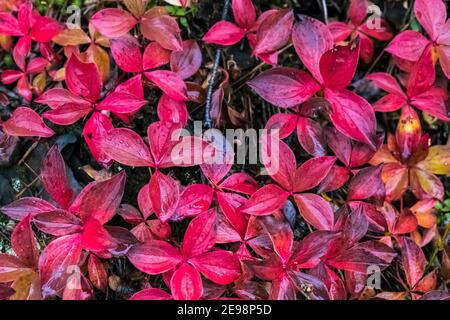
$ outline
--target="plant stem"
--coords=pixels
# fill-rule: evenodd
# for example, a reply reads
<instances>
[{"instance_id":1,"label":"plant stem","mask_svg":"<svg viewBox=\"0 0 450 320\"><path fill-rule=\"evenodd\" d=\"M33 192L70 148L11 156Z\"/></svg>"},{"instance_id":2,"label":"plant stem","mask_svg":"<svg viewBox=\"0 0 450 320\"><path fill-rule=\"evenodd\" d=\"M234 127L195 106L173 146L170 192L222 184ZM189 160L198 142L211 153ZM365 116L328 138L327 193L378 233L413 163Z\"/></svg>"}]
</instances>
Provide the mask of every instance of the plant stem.
<instances>
[{"instance_id":1,"label":"plant stem","mask_svg":"<svg viewBox=\"0 0 450 320\"><path fill-rule=\"evenodd\" d=\"M446 242L450 232L450 223L447 223L445 230L443 234L442 239L443 244L441 247L440 245L435 247L433 252L430 258L426 267L426 270L429 270L432 266L432 265L438 254L440 252L445 249Z\"/></svg>"},{"instance_id":2,"label":"plant stem","mask_svg":"<svg viewBox=\"0 0 450 320\"><path fill-rule=\"evenodd\" d=\"M216 80L218 68L220 62L221 54L221 48L217 48L215 54L214 62L210 79L209 78L208 86L205 109L204 112L204 126L206 130L212 127L212 121L210 113L211 109L212 98L213 92L213 87ZM228 13L230 5L230 0L225 0L222 12L222 20L226 20L228 16Z\"/></svg>"}]
</instances>

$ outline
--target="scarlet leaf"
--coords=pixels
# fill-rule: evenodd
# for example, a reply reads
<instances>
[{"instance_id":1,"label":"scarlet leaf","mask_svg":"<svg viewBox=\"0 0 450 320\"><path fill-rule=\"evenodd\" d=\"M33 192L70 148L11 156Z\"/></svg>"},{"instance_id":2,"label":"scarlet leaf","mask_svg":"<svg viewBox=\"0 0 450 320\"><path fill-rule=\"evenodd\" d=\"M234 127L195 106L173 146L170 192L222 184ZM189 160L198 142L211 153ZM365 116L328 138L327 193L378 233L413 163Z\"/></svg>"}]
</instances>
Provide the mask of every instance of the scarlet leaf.
<instances>
[{"instance_id":1,"label":"scarlet leaf","mask_svg":"<svg viewBox=\"0 0 450 320\"><path fill-rule=\"evenodd\" d=\"M253 26L256 21L256 11L254 6L251 0L232 0L232 6L233 16L238 25L245 29L249 29Z\"/></svg>"},{"instance_id":2,"label":"scarlet leaf","mask_svg":"<svg viewBox=\"0 0 450 320\"><path fill-rule=\"evenodd\" d=\"M73 235L69 235L58 238L47 245L47 246L40 256L39 265L39 270L42 284L42 291L44 296L61 295L66 285L69 278L76 275L71 274L78 271L78 265L81 255L81 237L78 233Z\"/></svg>"},{"instance_id":3,"label":"scarlet leaf","mask_svg":"<svg viewBox=\"0 0 450 320\"><path fill-rule=\"evenodd\" d=\"M417 284L422 277L425 271L426 259L420 247L412 240L408 238L403 238L402 254L402 258L403 266L409 286L412 288Z\"/></svg>"},{"instance_id":4,"label":"scarlet leaf","mask_svg":"<svg viewBox=\"0 0 450 320\"><path fill-rule=\"evenodd\" d=\"M57 145L54 145L48 152L43 162L41 172L41 178L46 190L51 196L56 201L66 210L71 204L74 197L74 191L70 185L67 176L66 165Z\"/></svg>"},{"instance_id":5,"label":"scarlet leaf","mask_svg":"<svg viewBox=\"0 0 450 320\"><path fill-rule=\"evenodd\" d=\"M112 55L116 63L123 71L128 72L140 72L143 70L142 61L142 54L140 50L140 46L138 42L135 38L127 34L119 38L113 39L112 38L110 42Z\"/></svg>"},{"instance_id":6,"label":"scarlet leaf","mask_svg":"<svg viewBox=\"0 0 450 320\"><path fill-rule=\"evenodd\" d=\"M327 202L321 197L315 194L306 193L304 194L295 194L294 199L299 209L300 214L306 221L319 230L333 230L334 222L334 214L331 205Z\"/></svg>"},{"instance_id":7,"label":"scarlet leaf","mask_svg":"<svg viewBox=\"0 0 450 320\"><path fill-rule=\"evenodd\" d=\"M357 43L353 43L346 46L338 46L324 53L320 60L320 72L322 76L324 85L328 88L333 89L343 89L350 84L356 71L359 55L359 40Z\"/></svg>"},{"instance_id":8,"label":"scarlet leaf","mask_svg":"<svg viewBox=\"0 0 450 320\"><path fill-rule=\"evenodd\" d=\"M158 71L145 72L145 76L164 92L166 94L173 99L178 100L184 101L188 99L187 96L187 89L186 85L183 81L180 76L175 73L171 71L163 70L156 70Z\"/></svg>"},{"instance_id":9,"label":"scarlet leaf","mask_svg":"<svg viewBox=\"0 0 450 320\"><path fill-rule=\"evenodd\" d=\"M166 242L158 240L150 240L142 244L139 244L130 249L127 255L131 263L140 270L148 274L159 274L173 269L183 260L179 252L179 251Z\"/></svg>"},{"instance_id":10,"label":"scarlet leaf","mask_svg":"<svg viewBox=\"0 0 450 320\"><path fill-rule=\"evenodd\" d=\"M376 121L374 112L371 105L364 99L352 92L345 90L336 91L327 89L325 92L326 99L330 102L332 110L330 116L330 118L336 128L342 133L350 138L370 145L374 150L375 148L374 138L376 131Z\"/></svg>"},{"instance_id":11,"label":"scarlet leaf","mask_svg":"<svg viewBox=\"0 0 450 320\"><path fill-rule=\"evenodd\" d=\"M12 136L25 137L50 137L54 135L54 131L46 126L46 125L37 113L31 109L27 107L18 107L9 119L1 124L2 129L8 134Z\"/></svg>"},{"instance_id":12,"label":"scarlet leaf","mask_svg":"<svg viewBox=\"0 0 450 320\"><path fill-rule=\"evenodd\" d=\"M39 252L37 247L37 243L33 232L31 226L31 215L26 216L14 229L11 236L11 245L14 251L17 256L21 261L32 269L36 268L38 264Z\"/></svg>"},{"instance_id":13,"label":"scarlet leaf","mask_svg":"<svg viewBox=\"0 0 450 320\"><path fill-rule=\"evenodd\" d=\"M77 58L75 54L73 54L68 61L65 70L65 78L66 84L68 88L72 93L80 96L88 100L89 102L94 103L100 96L102 85L102 81L96 65L95 63L85 63L81 61Z\"/></svg>"},{"instance_id":14,"label":"scarlet leaf","mask_svg":"<svg viewBox=\"0 0 450 320\"><path fill-rule=\"evenodd\" d=\"M177 300L199 300L203 294L203 287L201 278L199 272L193 267L186 263L183 263L174 273L170 281L170 285L173 297Z\"/></svg>"},{"instance_id":15,"label":"scarlet leaf","mask_svg":"<svg viewBox=\"0 0 450 320\"><path fill-rule=\"evenodd\" d=\"M163 221L166 221L171 218L177 207L179 202L180 193L179 188L179 182L172 178L157 171L152 175L149 185L149 195L152 205L152 207L159 219Z\"/></svg>"},{"instance_id":16,"label":"scarlet leaf","mask_svg":"<svg viewBox=\"0 0 450 320\"><path fill-rule=\"evenodd\" d=\"M103 152L111 158L120 163L131 166L154 166L149 149L140 136L132 130L125 128L118 128L110 131L106 134L99 137L95 140Z\"/></svg>"},{"instance_id":17,"label":"scarlet leaf","mask_svg":"<svg viewBox=\"0 0 450 320\"><path fill-rule=\"evenodd\" d=\"M55 210L52 211L40 213L33 217L33 221L37 228L46 233L56 236L62 236L76 233L80 233L82 230L82 223L80 219L73 214L63 210Z\"/></svg>"},{"instance_id":18,"label":"scarlet leaf","mask_svg":"<svg viewBox=\"0 0 450 320\"><path fill-rule=\"evenodd\" d=\"M113 38L117 38L125 35L128 31L132 29L137 22L129 13L121 9L115 8L108 8L99 11L91 17L90 22L100 33L107 37Z\"/></svg>"},{"instance_id":19,"label":"scarlet leaf","mask_svg":"<svg viewBox=\"0 0 450 320\"><path fill-rule=\"evenodd\" d=\"M154 288L149 288L138 292L133 295L129 300L171 300L172 296L164 291L160 289Z\"/></svg>"},{"instance_id":20,"label":"scarlet leaf","mask_svg":"<svg viewBox=\"0 0 450 320\"><path fill-rule=\"evenodd\" d=\"M156 8L151 9L145 13L140 22L141 30L142 34L148 39L156 42L164 48L170 50L174 51L178 51L182 50L182 45L180 39L180 30L177 23L176 19L166 14L157 14L158 7L154 7Z\"/></svg>"},{"instance_id":21,"label":"scarlet leaf","mask_svg":"<svg viewBox=\"0 0 450 320\"><path fill-rule=\"evenodd\" d=\"M260 74L248 83L249 86L259 94L262 98L276 106L286 108L295 106L304 102L313 96L320 88L308 74L302 71L292 68L281 67L271 69Z\"/></svg>"},{"instance_id":22,"label":"scarlet leaf","mask_svg":"<svg viewBox=\"0 0 450 320\"><path fill-rule=\"evenodd\" d=\"M13 202L7 205L0 208L3 213L12 219L20 221L24 218L29 215L34 216L40 213L45 212L52 211L56 209L53 205L46 201L38 198L28 197L24 197Z\"/></svg>"},{"instance_id":23,"label":"scarlet leaf","mask_svg":"<svg viewBox=\"0 0 450 320\"><path fill-rule=\"evenodd\" d=\"M213 196L213 189L208 186L200 184L194 184L189 186L184 189L180 196L180 200L176 211L179 216L183 217L187 217L196 216L208 210L211 204Z\"/></svg>"},{"instance_id":24,"label":"scarlet leaf","mask_svg":"<svg viewBox=\"0 0 450 320\"><path fill-rule=\"evenodd\" d=\"M215 239L216 233L215 229L216 219L216 214L214 210L210 210L199 215L190 222L188 227L185 233L181 251L183 256L185 259L189 258L194 257L207 251L215 244Z\"/></svg>"},{"instance_id":25,"label":"scarlet leaf","mask_svg":"<svg viewBox=\"0 0 450 320\"><path fill-rule=\"evenodd\" d=\"M256 55L271 53L283 47L290 40L294 18L292 10L278 10L262 21L257 31L256 43L253 52Z\"/></svg>"},{"instance_id":26,"label":"scarlet leaf","mask_svg":"<svg viewBox=\"0 0 450 320\"><path fill-rule=\"evenodd\" d=\"M221 250L217 250L202 254L190 259L189 262L190 263L207 278L215 283L224 285L232 283L240 274L240 265L239 261L233 253L228 251Z\"/></svg>"},{"instance_id":27,"label":"scarlet leaf","mask_svg":"<svg viewBox=\"0 0 450 320\"><path fill-rule=\"evenodd\" d=\"M294 192L300 192L314 188L322 182L328 174L336 161L335 157L328 156L319 157L313 158L305 162L295 171L294 178Z\"/></svg>"},{"instance_id":28,"label":"scarlet leaf","mask_svg":"<svg viewBox=\"0 0 450 320\"><path fill-rule=\"evenodd\" d=\"M187 40L182 43L182 51L173 51L170 57L170 62L171 70L177 74L183 79L189 78L196 73L199 69L201 65L202 61L202 54L199 46L196 41L192 40Z\"/></svg>"},{"instance_id":29,"label":"scarlet leaf","mask_svg":"<svg viewBox=\"0 0 450 320\"><path fill-rule=\"evenodd\" d=\"M333 47L333 39L331 34L325 24L311 17L300 15L297 22L294 27L292 35L292 40L297 54L305 66L312 74L317 81L322 82L322 77L319 66L322 55Z\"/></svg>"},{"instance_id":30,"label":"scarlet leaf","mask_svg":"<svg viewBox=\"0 0 450 320\"><path fill-rule=\"evenodd\" d=\"M80 217L84 222L91 218L95 219L102 224L106 223L114 216L123 196L126 175L123 171L113 176L110 180L92 182L91 186L81 199L79 210Z\"/></svg>"},{"instance_id":31,"label":"scarlet leaf","mask_svg":"<svg viewBox=\"0 0 450 320\"><path fill-rule=\"evenodd\" d=\"M203 41L210 43L227 46L235 44L242 40L245 35L245 30L228 21L222 20L213 25L203 37Z\"/></svg>"},{"instance_id":32,"label":"scarlet leaf","mask_svg":"<svg viewBox=\"0 0 450 320\"><path fill-rule=\"evenodd\" d=\"M253 215L270 215L275 211L283 207L289 195L288 193L276 185L272 184L267 184L254 193L248 201L240 209L242 212Z\"/></svg>"},{"instance_id":33,"label":"scarlet leaf","mask_svg":"<svg viewBox=\"0 0 450 320\"><path fill-rule=\"evenodd\" d=\"M108 279L108 275L106 270L103 264L95 255L91 254L89 257L88 265L89 277L90 280L96 288L104 292L106 291L107 287Z\"/></svg>"}]
</instances>

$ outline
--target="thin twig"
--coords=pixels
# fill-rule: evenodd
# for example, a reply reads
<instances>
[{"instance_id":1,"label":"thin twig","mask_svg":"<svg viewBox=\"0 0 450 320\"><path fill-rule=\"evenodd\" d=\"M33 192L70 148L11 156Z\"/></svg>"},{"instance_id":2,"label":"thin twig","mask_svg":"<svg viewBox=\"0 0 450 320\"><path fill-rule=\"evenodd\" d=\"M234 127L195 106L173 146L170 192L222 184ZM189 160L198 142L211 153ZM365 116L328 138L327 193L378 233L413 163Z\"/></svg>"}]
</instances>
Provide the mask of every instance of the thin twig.
<instances>
[{"instance_id":1,"label":"thin twig","mask_svg":"<svg viewBox=\"0 0 450 320\"><path fill-rule=\"evenodd\" d=\"M324 18L324 22L327 24L328 24L328 12L326 0L322 0L322 5Z\"/></svg>"},{"instance_id":2,"label":"thin twig","mask_svg":"<svg viewBox=\"0 0 450 320\"><path fill-rule=\"evenodd\" d=\"M214 62L210 79L209 78L208 86L204 116L204 126L206 130L212 127L212 119L210 114L212 99L213 92L213 88L216 78L222 50L221 48L217 48L215 54ZM222 12L222 20L226 20L228 16L228 13L230 5L230 0L225 0Z\"/></svg>"}]
</instances>

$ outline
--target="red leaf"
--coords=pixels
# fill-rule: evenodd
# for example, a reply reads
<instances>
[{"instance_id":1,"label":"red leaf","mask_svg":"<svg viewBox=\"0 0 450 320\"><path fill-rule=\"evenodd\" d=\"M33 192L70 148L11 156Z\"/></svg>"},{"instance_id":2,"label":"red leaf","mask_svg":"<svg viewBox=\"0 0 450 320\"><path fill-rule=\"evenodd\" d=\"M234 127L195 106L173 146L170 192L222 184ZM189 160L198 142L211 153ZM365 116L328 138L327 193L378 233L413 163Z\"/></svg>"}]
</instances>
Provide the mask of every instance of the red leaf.
<instances>
[{"instance_id":1,"label":"red leaf","mask_svg":"<svg viewBox=\"0 0 450 320\"><path fill-rule=\"evenodd\" d=\"M210 43L226 46L234 45L242 40L245 35L246 31L232 23L224 20L222 20L213 25L203 37L203 41Z\"/></svg>"},{"instance_id":2,"label":"red leaf","mask_svg":"<svg viewBox=\"0 0 450 320\"><path fill-rule=\"evenodd\" d=\"M419 22L423 27L431 39L436 39L442 31L446 23L447 18L447 14L446 7L444 2L440 0L417 0L414 4L414 12L415 16Z\"/></svg>"},{"instance_id":3,"label":"red leaf","mask_svg":"<svg viewBox=\"0 0 450 320\"><path fill-rule=\"evenodd\" d=\"M129 13L121 9L117 8L109 8L98 11L91 17L90 22L100 33L107 37L112 38L117 38L125 35L128 31L132 29L137 22Z\"/></svg>"},{"instance_id":4,"label":"red leaf","mask_svg":"<svg viewBox=\"0 0 450 320\"><path fill-rule=\"evenodd\" d=\"M70 185L67 177L66 166L63 158L59 150L59 147L55 144L48 152L43 162L41 170L41 179L46 190L53 199L60 204L62 208L66 209L69 208L75 195L74 191Z\"/></svg>"},{"instance_id":5,"label":"red leaf","mask_svg":"<svg viewBox=\"0 0 450 320\"><path fill-rule=\"evenodd\" d=\"M360 170L351 181L348 188L348 200L362 200L367 199L373 196L384 197L384 187L383 183L381 179L381 174L382 166L377 166L375 167L371 167L365 168Z\"/></svg>"},{"instance_id":6,"label":"red leaf","mask_svg":"<svg viewBox=\"0 0 450 320\"><path fill-rule=\"evenodd\" d=\"M298 268L303 268L307 269L316 267L321 261L321 259L327 252L333 240L337 238L338 234L333 232L325 231L314 231L301 240L296 248L295 253L291 260Z\"/></svg>"},{"instance_id":7,"label":"red leaf","mask_svg":"<svg viewBox=\"0 0 450 320\"><path fill-rule=\"evenodd\" d=\"M402 258L403 266L406 276L406 278L411 289L417 284L424 274L426 265L426 259L422 250L414 241L408 238L403 238L402 254Z\"/></svg>"},{"instance_id":8,"label":"red leaf","mask_svg":"<svg viewBox=\"0 0 450 320\"><path fill-rule=\"evenodd\" d=\"M238 25L247 30L251 28L255 24L256 20L256 11L254 6L251 0L232 0L232 7L233 15L234 19Z\"/></svg>"},{"instance_id":9,"label":"red leaf","mask_svg":"<svg viewBox=\"0 0 450 320\"><path fill-rule=\"evenodd\" d=\"M420 143L422 135L422 129L420 119L415 111L407 104L402 110L402 111L395 135L397 144L400 152L401 159L407 160L413 153Z\"/></svg>"},{"instance_id":10,"label":"red leaf","mask_svg":"<svg viewBox=\"0 0 450 320\"><path fill-rule=\"evenodd\" d=\"M114 92L109 94L105 99L98 104L96 106L98 110L106 110L111 111L115 113L132 113L136 112L143 106L147 103L147 101L132 94L127 93L123 92Z\"/></svg>"},{"instance_id":11,"label":"red leaf","mask_svg":"<svg viewBox=\"0 0 450 320\"><path fill-rule=\"evenodd\" d=\"M90 218L88 221L84 221L82 235L82 247L87 251L101 252L114 249L118 245L114 239L98 220L94 218Z\"/></svg>"},{"instance_id":12,"label":"red leaf","mask_svg":"<svg viewBox=\"0 0 450 320\"><path fill-rule=\"evenodd\" d=\"M76 233L80 233L82 230L82 223L80 219L73 214L63 210L56 210L52 211L40 213L34 216L33 221L36 227L43 232L49 234L56 236L62 236Z\"/></svg>"},{"instance_id":13,"label":"red leaf","mask_svg":"<svg viewBox=\"0 0 450 320\"><path fill-rule=\"evenodd\" d=\"M343 252L329 261L330 265L340 270L353 271L351 272L367 273L367 269L372 265L376 265L381 268L385 268L388 264L378 257L359 247L356 246Z\"/></svg>"},{"instance_id":14,"label":"red leaf","mask_svg":"<svg viewBox=\"0 0 450 320\"><path fill-rule=\"evenodd\" d=\"M186 263L183 263L174 273L170 281L170 286L174 300L199 300L203 294L203 286L201 278L199 272L193 267Z\"/></svg>"},{"instance_id":15,"label":"red leaf","mask_svg":"<svg viewBox=\"0 0 450 320\"><path fill-rule=\"evenodd\" d=\"M145 70L154 69L169 63L171 55L169 50L165 49L155 42L151 42L144 50L143 61L143 69Z\"/></svg>"},{"instance_id":16,"label":"red leaf","mask_svg":"<svg viewBox=\"0 0 450 320\"><path fill-rule=\"evenodd\" d=\"M173 269L183 260L178 250L166 242L158 240L150 240L142 244L139 244L131 248L127 255L131 263L140 270L148 274L160 274Z\"/></svg>"},{"instance_id":17,"label":"red leaf","mask_svg":"<svg viewBox=\"0 0 450 320\"><path fill-rule=\"evenodd\" d=\"M247 199L237 194L221 192L217 192L216 195L220 208L226 218L231 225L234 230L238 232L239 236L241 239L245 238L248 226L249 217L245 214L240 211L239 208Z\"/></svg>"},{"instance_id":18,"label":"red leaf","mask_svg":"<svg viewBox=\"0 0 450 320\"><path fill-rule=\"evenodd\" d=\"M190 259L189 262L190 263L207 278L213 282L219 284L224 285L232 283L241 273L241 269L239 261L233 253L228 251L221 250L217 250L202 254Z\"/></svg>"},{"instance_id":19,"label":"red leaf","mask_svg":"<svg viewBox=\"0 0 450 320\"><path fill-rule=\"evenodd\" d=\"M277 113L270 117L265 126L265 128L269 134L274 130L279 130L278 135L281 140L287 137L292 134L296 127L297 123L297 116L293 114Z\"/></svg>"},{"instance_id":20,"label":"red leaf","mask_svg":"<svg viewBox=\"0 0 450 320\"><path fill-rule=\"evenodd\" d=\"M378 87L384 90L389 93L393 93L394 94L405 98L406 100L406 96L403 91L396 79L391 75L387 73L383 72L376 72L378 73L373 73L368 75L365 79L372 81Z\"/></svg>"},{"instance_id":21,"label":"red leaf","mask_svg":"<svg viewBox=\"0 0 450 320\"><path fill-rule=\"evenodd\" d=\"M152 41L155 41L164 48L170 50L174 51L178 51L182 50L182 44L180 40L180 30L177 22L175 18L170 16L166 14L157 14L158 7L153 8L155 9L151 9L145 13L140 22L141 31L144 37Z\"/></svg>"},{"instance_id":22,"label":"red leaf","mask_svg":"<svg viewBox=\"0 0 450 320\"><path fill-rule=\"evenodd\" d=\"M187 89L186 85L179 75L171 71L163 70L155 70L157 71L145 72L145 76L158 87L166 94L173 99L178 100L184 101L188 99L187 96Z\"/></svg>"},{"instance_id":23,"label":"red leaf","mask_svg":"<svg viewBox=\"0 0 450 320\"><path fill-rule=\"evenodd\" d=\"M331 169L326 177L321 183L318 192L319 193L329 192L334 191L342 187L348 180L350 176L350 172L347 168L335 165L331 168Z\"/></svg>"},{"instance_id":24,"label":"red leaf","mask_svg":"<svg viewBox=\"0 0 450 320\"><path fill-rule=\"evenodd\" d=\"M207 251L212 248L215 243L215 238L216 234L215 227L217 218L216 217L216 213L214 210L210 210L199 215L190 222L188 227L185 233L181 251L184 258L186 259L194 257Z\"/></svg>"},{"instance_id":25,"label":"red leaf","mask_svg":"<svg viewBox=\"0 0 450 320\"><path fill-rule=\"evenodd\" d=\"M445 96L440 88L431 88L431 89L411 99L411 104L415 107L424 112L428 113L433 116L441 120L446 121L450 121L450 116L446 104L447 97Z\"/></svg>"},{"instance_id":26,"label":"red leaf","mask_svg":"<svg viewBox=\"0 0 450 320\"><path fill-rule=\"evenodd\" d=\"M283 263L287 263L290 259L292 253L294 236L291 228L289 224L285 221L280 221L272 216L266 216L262 218L262 222L265 230L270 237L273 244L274 250L279 257Z\"/></svg>"},{"instance_id":27,"label":"red leaf","mask_svg":"<svg viewBox=\"0 0 450 320\"><path fill-rule=\"evenodd\" d=\"M271 69L260 74L247 84L259 95L265 100L276 106L286 108L295 106L304 102L313 96L320 88L306 72L291 68L282 67Z\"/></svg>"},{"instance_id":28,"label":"red leaf","mask_svg":"<svg viewBox=\"0 0 450 320\"><path fill-rule=\"evenodd\" d=\"M0 33L3 34L11 36L21 36L24 34L23 33L16 18L9 13L5 12L0 12Z\"/></svg>"},{"instance_id":29,"label":"red leaf","mask_svg":"<svg viewBox=\"0 0 450 320\"><path fill-rule=\"evenodd\" d=\"M359 205L353 208L352 208L351 212L347 218L345 224L343 231L343 235L346 240L346 245L350 246L362 239L368 231L368 221L364 213L362 205Z\"/></svg>"},{"instance_id":30,"label":"red leaf","mask_svg":"<svg viewBox=\"0 0 450 320\"><path fill-rule=\"evenodd\" d=\"M71 125L90 113L92 110L92 106L84 106L79 104L75 104L69 103L71 104L66 104L59 107L55 109L43 113L43 118L47 119L56 124L61 125Z\"/></svg>"},{"instance_id":31,"label":"red leaf","mask_svg":"<svg viewBox=\"0 0 450 320\"><path fill-rule=\"evenodd\" d=\"M38 264L39 253L36 240L33 232L31 226L31 215L28 215L15 227L11 235L11 244L12 248L19 259L28 266L32 269L36 268Z\"/></svg>"},{"instance_id":32,"label":"red leaf","mask_svg":"<svg viewBox=\"0 0 450 320\"><path fill-rule=\"evenodd\" d=\"M182 51L173 51L170 57L170 62L171 70L177 74L182 80L189 78L197 72L201 66L202 62L202 53L199 46L195 40L187 40L182 43L183 48Z\"/></svg>"},{"instance_id":33,"label":"red leaf","mask_svg":"<svg viewBox=\"0 0 450 320\"><path fill-rule=\"evenodd\" d=\"M96 219L99 223L104 224L110 220L114 216L123 196L126 176L124 170L107 180L92 182L90 188L82 197L79 209L80 218L85 222L89 219Z\"/></svg>"},{"instance_id":34,"label":"red leaf","mask_svg":"<svg viewBox=\"0 0 450 320\"><path fill-rule=\"evenodd\" d=\"M406 30L397 35L384 50L401 59L415 62L419 59L424 49L430 41L417 31L410 30Z\"/></svg>"},{"instance_id":35,"label":"red leaf","mask_svg":"<svg viewBox=\"0 0 450 320\"><path fill-rule=\"evenodd\" d=\"M171 98L167 95L163 94L158 103L157 109L157 113L159 118L162 122L172 122L178 124L184 125L188 122L189 114L185 104L183 101L175 100Z\"/></svg>"},{"instance_id":36,"label":"red leaf","mask_svg":"<svg viewBox=\"0 0 450 320\"><path fill-rule=\"evenodd\" d=\"M106 292L108 283L108 275L106 270L103 264L95 255L91 254L89 257L88 266L89 278L92 283L95 287L103 292Z\"/></svg>"},{"instance_id":37,"label":"red leaf","mask_svg":"<svg viewBox=\"0 0 450 320\"><path fill-rule=\"evenodd\" d=\"M435 81L436 74L435 73L435 68L433 58L433 47L430 43L424 50L422 54L417 62L411 71L410 75L408 79L407 88L408 95L412 97L416 96L426 91L432 87Z\"/></svg>"},{"instance_id":38,"label":"red leaf","mask_svg":"<svg viewBox=\"0 0 450 320\"><path fill-rule=\"evenodd\" d=\"M294 199L299 209L300 215L310 224L319 230L333 230L334 222L334 215L333 210L330 204L318 195L309 193L303 194L295 194Z\"/></svg>"},{"instance_id":39,"label":"red leaf","mask_svg":"<svg viewBox=\"0 0 450 320\"><path fill-rule=\"evenodd\" d=\"M211 205L214 192L212 188L206 185L200 184L194 184L189 186L184 189L180 196L180 200L176 211L177 215L183 218L188 217L196 216L208 210Z\"/></svg>"},{"instance_id":40,"label":"red leaf","mask_svg":"<svg viewBox=\"0 0 450 320\"><path fill-rule=\"evenodd\" d=\"M153 209L160 220L164 222L171 218L177 207L179 202L180 193L179 188L179 182L169 176L163 174L157 171L152 175L149 185L149 194Z\"/></svg>"},{"instance_id":41,"label":"red leaf","mask_svg":"<svg viewBox=\"0 0 450 320\"><path fill-rule=\"evenodd\" d=\"M365 0L351 0L350 3L348 10L348 17L351 21L353 24L357 26L361 24L368 13L368 9L369 3Z\"/></svg>"},{"instance_id":42,"label":"red leaf","mask_svg":"<svg viewBox=\"0 0 450 320\"><path fill-rule=\"evenodd\" d=\"M49 243L40 256L39 265L39 270L42 284L42 291L44 296L61 295L67 283L68 278L77 274L72 275L73 272L79 272L78 265L81 255L81 235L77 234L60 237Z\"/></svg>"},{"instance_id":43,"label":"red leaf","mask_svg":"<svg viewBox=\"0 0 450 320\"><path fill-rule=\"evenodd\" d=\"M359 57L359 41L345 46L338 46L324 53L320 60L320 71L323 79L323 83L327 88L334 89L343 89L350 84L356 71Z\"/></svg>"},{"instance_id":44,"label":"red leaf","mask_svg":"<svg viewBox=\"0 0 450 320\"><path fill-rule=\"evenodd\" d=\"M241 212L253 215L269 215L281 208L282 208L288 198L289 193L285 191L276 185L272 184L267 184L254 193L248 201L240 208Z\"/></svg>"},{"instance_id":45,"label":"red leaf","mask_svg":"<svg viewBox=\"0 0 450 320\"><path fill-rule=\"evenodd\" d=\"M257 31L256 38L256 43L253 52L254 55L258 55L262 54L271 53L281 48L288 43L291 37L292 27L294 21L293 10L278 10L263 20Z\"/></svg>"},{"instance_id":46,"label":"red leaf","mask_svg":"<svg viewBox=\"0 0 450 320\"><path fill-rule=\"evenodd\" d=\"M100 74L95 63L85 63L80 61L75 54L72 54L67 63L65 69L65 79L67 87L72 93L80 96L88 100L89 102L94 103L99 98L102 87L102 82Z\"/></svg>"},{"instance_id":47,"label":"red leaf","mask_svg":"<svg viewBox=\"0 0 450 320\"><path fill-rule=\"evenodd\" d=\"M37 113L31 109L27 107L18 107L13 113L11 117L6 121L1 124L3 131L12 136L25 137L50 137L54 135L54 131L46 126L46 125Z\"/></svg>"},{"instance_id":48,"label":"red leaf","mask_svg":"<svg viewBox=\"0 0 450 320\"><path fill-rule=\"evenodd\" d=\"M135 38L128 34L122 36L122 37L110 40L111 53L116 63L123 71L127 72L131 72L135 73L143 71L142 59L142 54L140 48L139 42Z\"/></svg>"},{"instance_id":49,"label":"red leaf","mask_svg":"<svg viewBox=\"0 0 450 320\"><path fill-rule=\"evenodd\" d=\"M322 82L322 78L319 66L322 55L329 50L333 48L333 38L326 25L320 21L310 17L302 15L299 15L292 34L292 40L297 54L305 66L317 81Z\"/></svg>"},{"instance_id":50,"label":"red leaf","mask_svg":"<svg viewBox=\"0 0 450 320\"><path fill-rule=\"evenodd\" d=\"M330 118L336 128L342 133L352 139L368 144L375 150L375 145L374 141L376 132L376 121L375 114L371 105L361 97L352 92L345 90L333 91L326 88L325 94L326 99L330 102L332 110L330 116Z\"/></svg>"},{"instance_id":51,"label":"red leaf","mask_svg":"<svg viewBox=\"0 0 450 320\"><path fill-rule=\"evenodd\" d=\"M149 189L149 184L145 184L141 189L138 194L138 200L137 198L139 208L142 213L144 218L148 218L154 211L153 210L152 204L150 200Z\"/></svg>"},{"instance_id":52,"label":"red leaf","mask_svg":"<svg viewBox=\"0 0 450 320\"><path fill-rule=\"evenodd\" d=\"M138 292L133 295L129 300L171 300L172 296L166 292L160 289L154 288L149 288Z\"/></svg>"},{"instance_id":53,"label":"red leaf","mask_svg":"<svg viewBox=\"0 0 450 320\"><path fill-rule=\"evenodd\" d=\"M321 183L326 177L335 163L336 158L331 156L325 156L313 158L305 162L300 166L296 170L294 176L294 192L300 192L311 189L315 187Z\"/></svg>"},{"instance_id":54,"label":"red leaf","mask_svg":"<svg viewBox=\"0 0 450 320\"><path fill-rule=\"evenodd\" d=\"M88 145L91 152L95 160L105 166L109 166L112 164L113 160L104 153L101 150L96 140L103 135L107 134L108 131L114 129L110 119L105 115L99 112L95 112L88 120L85 124L83 131L83 135L85 140Z\"/></svg>"},{"instance_id":55,"label":"red leaf","mask_svg":"<svg viewBox=\"0 0 450 320\"><path fill-rule=\"evenodd\" d=\"M253 178L249 175L245 173L234 173L227 178L220 184L220 188L227 190L241 193L250 195L256 192L258 188L258 182Z\"/></svg>"},{"instance_id":56,"label":"red leaf","mask_svg":"<svg viewBox=\"0 0 450 320\"><path fill-rule=\"evenodd\" d=\"M132 130L125 128L118 128L110 131L106 134L99 137L96 140L103 152L116 161L122 164L130 166L154 166L149 149L140 136Z\"/></svg>"},{"instance_id":57,"label":"red leaf","mask_svg":"<svg viewBox=\"0 0 450 320\"><path fill-rule=\"evenodd\" d=\"M145 221L142 214L133 206L128 204L121 204L119 208L117 213L127 222L133 225L136 225L140 223ZM139 195L138 198L139 200Z\"/></svg>"},{"instance_id":58,"label":"red leaf","mask_svg":"<svg viewBox=\"0 0 450 320\"><path fill-rule=\"evenodd\" d=\"M56 210L57 209L53 205L46 201L38 198L30 197L24 197L13 202L7 205L0 208L0 211L12 219L20 221L24 218L29 215L34 216L40 213L45 212Z\"/></svg>"},{"instance_id":59,"label":"red leaf","mask_svg":"<svg viewBox=\"0 0 450 320\"><path fill-rule=\"evenodd\" d=\"M30 36L34 41L39 42L49 42L63 30L60 24L52 18L44 16L37 16L33 17L34 21L32 28L30 32Z\"/></svg>"},{"instance_id":60,"label":"red leaf","mask_svg":"<svg viewBox=\"0 0 450 320\"><path fill-rule=\"evenodd\" d=\"M308 118L302 117L298 117L297 124L297 135L299 142L305 151L312 155L317 156L321 156L325 155L326 144L324 140L323 134L323 130L319 123L315 121Z\"/></svg>"},{"instance_id":61,"label":"red leaf","mask_svg":"<svg viewBox=\"0 0 450 320\"><path fill-rule=\"evenodd\" d=\"M296 167L296 159L294 154L287 144L280 140L272 141L274 139L266 139L263 136L262 140L262 144L265 144L265 148L266 152L261 152L261 159L270 176L284 188L288 191L292 191L294 186L294 175Z\"/></svg>"},{"instance_id":62,"label":"red leaf","mask_svg":"<svg viewBox=\"0 0 450 320\"><path fill-rule=\"evenodd\" d=\"M87 101L65 89L61 88L51 88L45 92L35 100L37 103L50 105L49 106L53 109L69 104L72 105L84 106L83 107L87 108L91 107L91 103Z\"/></svg>"}]
</instances>

